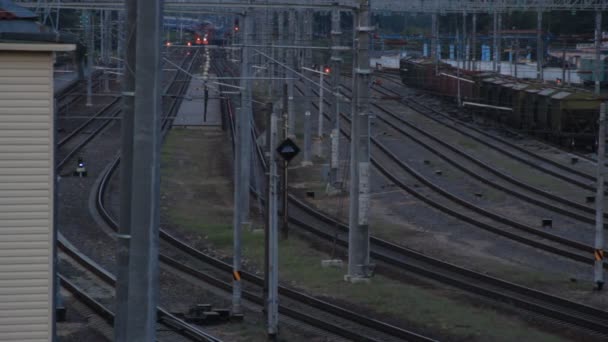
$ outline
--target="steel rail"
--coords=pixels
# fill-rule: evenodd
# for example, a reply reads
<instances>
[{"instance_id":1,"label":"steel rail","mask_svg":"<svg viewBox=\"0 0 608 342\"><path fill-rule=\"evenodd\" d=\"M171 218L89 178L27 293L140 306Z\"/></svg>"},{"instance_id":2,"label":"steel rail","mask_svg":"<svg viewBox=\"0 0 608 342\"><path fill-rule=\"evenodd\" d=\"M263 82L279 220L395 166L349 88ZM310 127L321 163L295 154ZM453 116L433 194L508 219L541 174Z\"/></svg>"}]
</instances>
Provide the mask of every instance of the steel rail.
<instances>
[{"instance_id":1,"label":"steel rail","mask_svg":"<svg viewBox=\"0 0 608 342\"><path fill-rule=\"evenodd\" d=\"M119 105L120 98L116 98L109 103L109 104L105 106L86 121L57 143L59 148L66 144L92 123L98 123L96 119L102 116L106 116L110 118L104 121L98 126L73 148L58 162L56 168L61 169L72 157L105 129L110 123L114 121L113 118L117 118L122 112L122 109ZM173 79L164 90L164 94L168 93L173 85L177 82L177 77L180 73L178 71ZM183 63L185 63L187 59L184 59ZM177 97L174 102L178 100Z\"/></svg>"},{"instance_id":2,"label":"steel rail","mask_svg":"<svg viewBox=\"0 0 608 342\"><path fill-rule=\"evenodd\" d=\"M337 325L331 324L294 310L281 306L282 312L290 317L346 338L365 341L376 341L366 336L352 332ZM118 165L119 158L117 158L102 179L98 188L96 199L97 208L103 218L111 228L118 229L118 224L106 208L104 202L105 193L113 173ZM189 254L206 263L213 264L217 267L220 265L224 265L223 271L232 273L232 267L197 250L171 236L166 230L160 229L159 234L162 239L178 248L179 250L188 252ZM371 320L367 321L356 314L327 303L323 307L320 301L316 302L319 307L315 307L314 297L308 297L306 304L321 310L331 313L331 309L336 310L341 309L341 314L345 316L358 317L361 322L356 322L362 325L366 323L373 326L375 324L384 324L382 327L395 334L407 335L412 340L418 335L390 325L377 321ZM185 266L162 254L161 253L160 258L163 263L195 276L200 280L222 286L219 282L223 283L231 290L231 285L216 279L214 280L208 275ZM255 299L253 294L243 292L243 295L250 300L259 302L260 299ZM253 275L243 272L243 279L252 279ZM433 341L420 336L419 341ZM295 291L288 292L288 294L294 295ZM306 296L301 293L300 296Z\"/></svg>"},{"instance_id":3,"label":"steel rail","mask_svg":"<svg viewBox=\"0 0 608 342\"><path fill-rule=\"evenodd\" d=\"M63 235L59 234L57 240L57 246L59 250L74 259L77 263L109 285L116 286L116 280L115 276L101 266L96 263L81 252L66 239ZM173 330L181 335L192 339L196 341L215 342L221 342L221 340L189 324L172 314L162 307L158 306L157 308L158 322L174 328Z\"/></svg>"},{"instance_id":4,"label":"steel rail","mask_svg":"<svg viewBox=\"0 0 608 342\"><path fill-rule=\"evenodd\" d=\"M483 229L521 243L579 262L587 264L593 263L592 252L593 248L585 244L546 232L489 211L465 200L460 198L435 184L406 164L386 147L374 138L371 138L372 145L376 147L386 156L404 170L435 192L448 199L472 211L513 228L532 234L574 249L589 253L589 256L579 254L513 233L474 218L460 211L442 204L426 196L416 189L406 184L393 174L375 157L371 156L371 162L382 174L401 188L422 201L437 209L461 220ZM341 133L347 137L350 135L341 127ZM344 113L340 113L343 120L350 120Z\"/></svg>"},{"instance_id":5,"label":"steel rail","mask_svg":"<svg viewBox=\"0 0 608 342\"><path fill-rule=\"evenodd\" d=\"M111 107L117 104L120 99L116 98L108 104L104 105L104 107L99 110L79 126L73 130L68 134L61 139L57 144L58 147L61 147L77 134L79 133L88 125L94 120L100 117L107 112L108 112ZM112 115L109 116L113 117Z\"/></svg>"},{"instance_id":6,"label":"steel rail","mask_svg":"<svg viewBox=\"0 0 608 342\"><path fill-rule=\"evenodd\" d=\"M82 289L72 282L65 276L60 273L57 274L60 282L60 285L70 292L72 295L91 309L98 315L104 319L108 324L113 324L114 320L114 313L98 301L89 295Z\"/></svg>"},{"instance_id":7,"label":"steel rail","mask_svg":"<svg viewBox=\"0 0 608 342\"><path fill-rule=\"evenodd\" d=\"M608 336L608 312L603 310L567 300L556 296L483 274L433 258L379 238L371 236L369 241L372 245L371 256L390 265L398 267L432 279L441 281L475 294L479 294L488 298L516 305L524 309L552 318L603 334ZM290 203L301 209L309 215L318 219L331 227L337 227L344 233L348 233L348 226L334 218L311 207L291 194ZM444 270L472 278L470 281L460 281L446 276L439 272L431 271L423 267L417 267L406 261L397 259L383 252L379 252L375 248L383 248L402 257L421 261ZM289 221L330 242L336 241L347 248L347 242L342 239L336 240L336 236L322 229L314 227L306 222L291 217ZM527 297L522 299L497 291L480 288L476 285L479 281L508 290ZM539 300L546 302L549 306L534 303ZM579 312L577 313L565 313L564 309ZM400 183L399 179L392 177L393 181ZM329 120L328 114L323 115ZM376 168L381 165L375 163ZM390 175L387 171L384 176Z\"/></svg>"},{"instance_id":8,"label":"steel rail","mask_svg":"<svg viewBox=\"0 0 608 342\"><path fill-rule=\"evenodd\" d=\"M458 128L430 115L416 106L432 112L452 122L461 125L474 132L503 144L517 151L542 161L555 167L567 172L585 179L591 182L595 181L595 176L589 174L569 167L549 158L542 156L510 142L505 139L496 136L483 131L467 123L449 116L435 109L420 103L411 98L400 101L422 115L446 127L470 138L484 145L500 152L516 160L569 183L586 190L595 191L594 187L586 183L550 169L544 167L534 162L521 157L501 147L484 140L462 129ZM394 93L402 97L399 93L392 91ZM608 217L608 213L604 213L605 217Z\"/></svg>"},{"instance_id":9,"label":"steel rail","mask_svg":"<svg viewBox=\"0 0 608 342\"><path fill-rule=\"evenodd\" d=\"M159 323L166 325L181 335L196 341L221 342L222 341L183 321L166 310L158 306L157 312ZM85 255L80 252L66 239L59 232L57 240L57 248L71 257L87 270L97 276L105 282L111 285L115 286L115 277L108 272ZM83 299L83 301L87 300L91 305L95 305L94 301ZM110 312L106 312L102 314L108 316ZM72 289L77 290L73 285ZM69 284L65 286L71 286ZM167 89L171 86L169 85Z\"/></svg>"},{"instance_id":10,"label":"steel rail","mask_svg":"<svg viewBox=\"0 0 608 342\"><path fill-rule=\"evenodd\" d=\"M548 172L546 168L539 166L539 164L517 156L509 152L504 149L489 143L461 129L457 128L429 115L422 110L415 107L417 105L433 112L453 122L455 122L475 132L504 144L518 151L565 171L585 178L590 181L594 181L595 177L583 172L569 167L549 158L542 156L510 142L504 139L483 131L465 122L455 119L440 112L432 108L421 104L411 99L415 106L407 103L400 102L422 115L480 143L483 145L496 150L514 159L534 168L557 177L577 186L584 185L583 189L591 191L595 189L588 184L579 182L566 175L561 174L554 171ZM538 203L538 201L531 199L537 204L586 223L594 223L595 209L591 207L551 193L518 180L501 171L491 167L485 163L465 156L468 159L498 176L529 191L586 213L591 216L583 216L579 214L559 208L543 202ZM429 135L425 133L419 128L413 125L392 113L388 113L386 109L374 103L375 107L388 114L409 127L429 137ZM449 146L451 150L464 156L465 152L457 152L453 146ZM402 95L392 90L382 86L379 87L397 94ZM446 145L431 135L432 139ZM604 217L608 218L608 213L604 212ZM571 182L566 179L579 183L578 185ZM608 228L608 224L605 224L604 228Z\"/></svg>"},{"instance_id":11,"label":"steel rail","mask_svg":"<svg viewBox=\"0 0 608 342\"><path fill-rule=\"evenodd\" d=\"M592 216L596 211L592 208L584 205L564 198L528 184L515 178L508 174L476 158L470 154L452 145L445 142L424 130L412 124L398 115L376 103L373 106L397 121L427 138L473 163L491 173L505 180L526 190L572 208L590 214L590 216L586 216L568 209L560 207L532 197L526 194L521 192L497 183L471 170L430 145L422 141L406 131L401 127L395 124L379 115L376 115L377 118L392 128L438 156L442 159L478 180L521 199L582 222L593 224L596 220ZM608 224L605 224L605 228L608 228ZM347 89L348 87L342 86Z\"/></svg>"}]
</instances>

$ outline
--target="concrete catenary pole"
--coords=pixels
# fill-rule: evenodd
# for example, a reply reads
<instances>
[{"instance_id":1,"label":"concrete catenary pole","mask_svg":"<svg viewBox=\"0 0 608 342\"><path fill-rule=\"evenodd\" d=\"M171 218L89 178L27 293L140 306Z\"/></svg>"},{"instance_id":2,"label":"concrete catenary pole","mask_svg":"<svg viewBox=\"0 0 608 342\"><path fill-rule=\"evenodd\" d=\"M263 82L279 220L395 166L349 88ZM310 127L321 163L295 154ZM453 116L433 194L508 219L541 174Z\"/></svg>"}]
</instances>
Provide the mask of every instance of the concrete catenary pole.
<instances>
[{"instance_id":1,"label":"concrete catenary pole","mask_svg":"<svg viewBox=\"0 0 608 342\"><path fill-rule=\"evenodd\" d=\"M502 62L502 13L498 13L498 26L497 37L498 35L497 42L497 48L498 58L497 63L498 61L497 68L497 72L501 74L502 65L501 60Z\"/></svg>"},{"instance_id":2,"label":"concrete catenary pole","mask_svg":"<svg viewBox=\"0 0 608 342\"><path fill-rule=\"evenodd\" d=\"M92 83L93 65L94 43L94 35L92 31L92 17L90 11L86 10L84 13L86 20L86 25L85 29L87 37L87 67L88 71L87 78L87 89L86 106L92 106Z\"/></svg>"},{"instance_id":3,"label":"concrete catenary pole","mask_svg":"<svg viewBox=\"0 0 608 342\"><path fill-rule=\"evenodd\" d=\"M321 64L319 67L319 92L318 115L318 127L317 136L321 142L324 132L324 119L323 115L324 109L324 69ZM322 148L320 148L320 152L322 155Z\"/></svg>"},{"instance_id":4,"label":"concrete catenary pole","mask_svg":"<svg viewBox=\"0 0 608 342\"><path fill-rule=\"evenodd\" d=\"M601 57L600 53L602 36L602 12L597 10L596 15L595 42L595 68L594 72L595 84L595 92L598 96L600 93L600 84L602 68L601 61Z\"/></svg>"},{"instance_id":5,"label":"concrete catenary pole","mask_svg":"<svg viewBox=\"0 0 608 342\"><path fill-rule=\"evenodd\" d=\"M158 301L158 283L159 277L158 254L158 232L160 217L160 178L161 116L162 112L161 97L161 64L162 0L137 0L137 24L135 91L133 137L133 164L131 176L131 188L122 191L131 191L130 218L131 236L129 250L129 284L127 334L127 341L152 341L156 339L156 309ZM150 42L159 42L151 45Z\"/></svg>"},{"instance_id":6,"label":"concrete catenary pole","mask_svg":"<svg viewBox=\"0 0 608 342\"><path fill-rule=\"evenodd\" d=\"M118 42L116 47L117 67L118 71L122 71L123 62L124 56L123 57L125 44L124 41L124 21L125 15L123 11L118 11L118 19L117 38Z\"/></svg>"},{"instance_id":7,"label":"concrete catenary pole","mask_svg":"<svg viewBox=\"0 0 608 342\"><path fill-rule=\"evenodd\" d=\"M597 159L597 172L596 205L596 217L594 250L594 281L596 284L598 290L602 290L604 282L603 261L603 250L604 240L603 223L604 201L604 171L605 151L606 129L606 103L602 103L600 106L599 125L598 140Z\"/></svg>"},{"instance_id":8,"label":"concrete catenary pole","mask_svg":"<svg viewBox=\"0 0 608 342\"><path fill-rule=\"evenodd\" d=\"M109 63L110 59L110 53L112 44L111 33L111 11L107 10L103 10L103 28L102 35L104 38L104 43L102 44L104 48L103 55L103 64L107 67ZM104 70L104 92L110 92L109 83L109 75Z\"/></svg>"},{"instance_id":9,"label":"concrete catenary pole","mask_svg":"<svg viewBox=\"0 0 608 342\"><path fill-rule=\"evenodd\" d=\"M287 71L288 97L288 105L287 136L290 138L295 138L295 118L294 87L294 76L295 76L293 71L296 67L295 58L295 50L291 48L287 50L287 65L291 68ZM295 29L296 25L296 18L295 9L289 9L288 26L288 36L290 37L289 41L295 41L296 35Z\"/></svg>"},{"instance_id":10,"label":"concrete catenary pole","mask_svg":"<svg viewBox=\"0 0 608 342\"><path fill-rule=\"evenodd\" d=\"M458 49L456 56L457 60L456 63L457 67L456 72L457 70L457 80L456 78L457 86L457 102L458 106L462 106L461 91L461 71L460 62L462 58L463 52L462 42L463 40L460 35L460 33L458 29L456 29L456 45Z\"/></svg>"},{"instance_id":11,"label":"concrete catenary pole","mask_svg":"<svg viewBox=\"0 0 608 342\"><path fill-rule=\"evenodd\" d=\"M494 10L493 15L493 49L494 53L493 54L494 58L493 59L492 68L493 72L497 72L498 71L497 67L499 62L498 41L498 14L496 10Z\"/></svg>"},{"instance_id":12,"label":"concrete catenary pole","mask_svg":"<svg viewBox=\"0 0 608 342\"><path fill-rule=\"evenodd\" d=\"M431 16L431 57L434 63L437 63L437 52L438 48L437 47L437 22L438 18L436 13L432 13Z\"/></svg>"},{"instance_id":13,"label":"concrete catenary pole","mask_svg":"<svg viewBox=\"0 0 608 342\"><path fill-rule=\"evenodd\" d=\"M268 236L269 241L268 246L268 286L267 319L267 331L270 336L275 336L278 332L278 241L279 237L278 224L278 185L277 158L275 150L278 144L278 106L275 105L271 115L270 140L269 145L270 149L269 168L269 210L268 225L269 229Z\"/></svg>"},{"instance_id":14,"label":"concrete catenary pole","mask_svg":"<svg viewBox=\"0 0 608 342\"><path fill-rule=\"evenodd\" d=\"M339 9L333 9L331 14L332 22L331 36L333 48L331 58L331 75L333 95L332 117L333 123L331 134L331 148L330 171L330 184L335 185L339 180L339 166L340 160L339 156L340 146L340 112L341 108L340 104L341 98L341 69L342 59L337 48L340 44L340 38L342 34L341 27L341 13Z\"/></svg>"},{"instance_id":15,"label":"concrete catenary pole","mask_svg":"<svg viewBox=\"0 0 608 342\"><path fill-rule=\"evenodd\" d=\"M243 18L240 30L243 37L243 47L241 50L241 105L236 122L237 147L235 165L234 207L233 218L233 287L232 310L233 314L242 314L242 286L240 274L241 264L241 236L243 228L243 224L247 216L249 201L249 192L251 157L251 99L249 93L251 80L248 79L249 72L250 42L251 14L247 12L243 14Z\"/></svg>"},{"instance_id":16,"label":"concrete catenary pole","mask_svg":"<svg viewBox=\"0 0 608 342\"><path fill-rule=\"evenodd\" d=\"M537 78L540 82L544 79L543 70L543 59L544 51L542 37L542 10L539 9L537 12Z\"/></svg>"},{"instance_id":17,"label":"concrete catenary pole","mask_svg":"<svg viewBox=\"0 0 608 342\"><path fill-rule=\"evenodd\" d=\"M278 41L279 45L284 46L285 44L285 12L282 10L278 10ZM285 75L284 70L281 66L277 66L277 71L276 69L278 79L277 81L277 88L280 93L283 88L283 84L285 83L284 76ZM284 63L285 61L285 48L281 47L277 49L277 53L278 53L276 58L279 62ZM286 111L286 108L282 109Z\"/></svg>"},{"instance_id":18,"label":"concrete catenary pole","mask_svg":"<svg viewBox=\"0 0 608 342\"><path fill-rule=\"evenodd\" d=\"M312 84L306 80L304 82L304 101L305 105L304 128L304 142L303 163L309 165L311 162L312 136L312 122L311 124L312 116L311 112L312 88ZM303 16L303 44L309 47L312 43L312 10L306 9ZM305 49L303 55L303 60L302 64L307 67L310 67L312 60L312 53L310 49ZM306 75L307 74L303 69L302 73Z\"/></svg>"},{"instance_id":19,"label":"concrete catenary pole","mask_svg":"<svg viewBox=\"0 0 608 342\"><path fill-rule=\"evenodd\" d=\"M477 31L477 14L473 12L472 19L472 25L471 42L472 40L471 49L471 57L472 65L471 70L475 71L477 68L477 43L476 39Z\"/></svg>"},{"instance_id":20,"label":"concrete catenary pole","mask_svg":"<svg viewBox=\"0 0 608 342\"><path fill-rule=\"evenodd\" d=\"M370 194L370 155L369 114L370 78L369 51L370 35L374 29L370 25L370 0L360 0L360 6L355 19L355 32L357 36L355 57L354 84L353 104L351 120L351 151L350 174L349 240L348 259L348 272L345 276L345 280L355 282L368 279L370 275L369 264L369 224Z\"/></svg>"},{"instance_id":21,"label":"concrete catenary pole","mask_svg":"<svg viewBox=\"0 0 608 342\"><path fill-rule=\"evenodd\" d=\"M121 41L125 55L124 58L122 88L123 93L122 100L121 141L120 182L121 189L131 189L131 180L133 165L133 141L135 98L135 73L137 69L136 59L137 21L137 1L125 1L125 13L122 18L126 18L124 29L128 34L119 34L126 39ZM120 212L117 243L116 270L116 313L114 327L114 341L127 341L127 323L129 316L129 247L131 231L131 214L130 207L132 200L132 191L122 190L120 194Z\"/></svg>"},{"instance_id":22,"label":"concrete catenary pole","mask_svg":"<svg viewBox=\"0 0 608 342\"><path fill-rule=\"evenodd\" d=\"M462 50L462 69L466 69L467 59L468 59L467 46L467 13L463 11L462 32L462 38L461 42L462 46L461 52Z\"/></svg>"}]
</instances>

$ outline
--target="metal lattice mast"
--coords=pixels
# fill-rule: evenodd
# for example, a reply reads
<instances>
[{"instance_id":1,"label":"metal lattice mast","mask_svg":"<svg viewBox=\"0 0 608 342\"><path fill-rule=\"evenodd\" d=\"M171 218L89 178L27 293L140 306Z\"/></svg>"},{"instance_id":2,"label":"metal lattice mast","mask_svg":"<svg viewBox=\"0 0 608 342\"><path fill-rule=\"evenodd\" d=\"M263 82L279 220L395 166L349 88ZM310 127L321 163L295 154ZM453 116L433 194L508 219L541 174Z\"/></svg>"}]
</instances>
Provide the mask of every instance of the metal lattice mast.
<instances>
[{"instance_id":1,"label":"metal lattice mast","mask_svg":"<svg viewBox=\"0 0 608 342\"><path fill-rule=\"evenodd\" d=\"M370 178L371 167L370 163L369 104L370 88L369 90L371 72L369 62L369 54L370 34L375 30L370 25L370 0L361 0L355 21L355 31L357 35L355 57L355 64L353 83L353 104L351 120L351 141L349 229L348 270L345 280L353 282L364 280L370 277L369 242Z\"/></svg>"}]
</instances>

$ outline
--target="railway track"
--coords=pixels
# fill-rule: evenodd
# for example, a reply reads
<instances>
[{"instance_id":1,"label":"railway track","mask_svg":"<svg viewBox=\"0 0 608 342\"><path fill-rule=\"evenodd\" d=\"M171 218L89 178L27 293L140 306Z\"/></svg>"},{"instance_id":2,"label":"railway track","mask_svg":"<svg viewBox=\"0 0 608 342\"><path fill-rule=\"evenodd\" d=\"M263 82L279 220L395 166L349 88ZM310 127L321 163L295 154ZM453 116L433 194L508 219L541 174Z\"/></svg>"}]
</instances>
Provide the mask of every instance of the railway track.
<instances>
[{"instance_id":1,"label":"railway track","mask_svg":"<svg viewBox=\"0 0 608 342\"><path fill-rule=\"evenodd\" d=\"M157 308L158 325L157 329L160 337L157 341L188 341L219 342L220 340L188 323L177 317L161 307ZM100 278L106 287L114 288L116 285L116 278L110 273L102 267L91 260L69 243L63 236L59 235L56 243L62 259L71 259L87 272L76 276L72 274L72 278L76 278L80 281L87 278L86 273L92 274L96 278ZM60 275L61 284L92 308L96 313L113 325L114 313L101 302L114 298L109 298L103 289L101 289L92 281L86 281L87 290L78 286L66 276ZM69 273L77 273L73 268Z\"/></svg>"},{"instance_id":2,"label":"railway track","mask_svg":"<svg viewBox=\"0 0 608 342\"><path fill-rule=\"evenodd\" d=\"M107 126L109 120L97 125L91 125L99 115L107 114L110 110L114 118L121 112L117 104L119 100L114 100L99 111L74 131L59 142L62 148L69 147L68 151L60 164L56 166L58 170L78 150L85 146ZM221 341L171 314L166 310L159 308L157 313L159 321L158 335L161 341ZM115 280L111 274L80 252L60 234L57 245L60 255L64 259L68 258L76 262L82 270L99 278L105 285L114 288ZM99 295L100 291L92 290L93 294L89 293L74 282L71 278L81 280L89 277L72 273L72 277L64 275L60 277L62 285L101 317L111 323L113 319L113 314L107 305L102 304L103 298L95 298L95 294ZM81 140L73 139L86 127L95 127ZM171 90L180 73L176 73L174 78L165 89L165 93ZM101 285L91 281L86 287L97 288ZM66 267L65 263L60 271L64 273Z\"/></svg>"},{"instance_id":3,"label":"railway track","mask_svg":"<svg viewBox=\"0 0 608 342\"><path fill-rule=\"evenodd\" d=\"M413 97L408 97L399 102L409 107L421 115L447 128L470 138L483 145L530 167L552 176L581 189L595 193L595 188L594 183L596 179L594 175L588 173L534 152L520 146L494 134L486 132L468 123L441 112L418 101ZM564 199L561 200L553 199L569 206L589 213L594 212L594 208L588 205ZM382 89L385 95L389 92L396 96L403 99L404 95L392 89L382 86L378 86L375 90ZM592 162L593 159L581 155L582 158ZM608 213L604 213L604 217L608 217Z\"/></svg>"},{"instance_id":4,"label":"railway track","mask_svg":"<svg viewBox=\"0 0 608 342\"><path fill-rule=\"evenodd\" d=\"M474 226L512 240L580 263L593 264L593 248L586 244L547 232L511 219L505 216L490 211L457 196L437 185L407 164L387 147L377 139L372 137L371 142L374 149L380 153L382 159L372 156L370 161L384 176L399 187L425 203L449 215L457 218ZM414 187L407 184L397 173L404 171L429 189ZM344 127L349 125L341 125L341 135L350 136ZM350 124L350 119L342 112L341 119ZM313 103L313 107L317 107L317 103ZM328 116L324 113L325 117L329 120ZM454 207L455 202L459 207ZM604 267L608 270L608 264ZM397 166L386 166L392 164ZM331 105L327 100L327 105Z\"/></svg>"},{"instance_id":5,"label":"railway track","mask_svg":"<svg viewBox=\"0 0 608 342\"><path fill-rule=\"evenodd\" d=\"M508 303L543 316L558 320L563 323L585 329L608 337L608 312L571 301L479 273L429 257L409 249L372 236L370 240L372 248L371 255L374 258L387 264L461 289L490 299ZM309 215L315 217L326 227L338 227L341 232L348 233L347 225L318 211L293 196L290 196L290 206L303 211ZM329 242L335 241L343 247L347 247L347 240L328 233L328 230L312 225L309 220L299 220L295 218L290 218L291 223ZM392 176L390 172L379 171L397 183L401 183L398 177ZM411 260L418 260L423 264L414 264ZM376 167L382 165L372 160ZM348 137L348 133L342 130L342 134ZM575 257L584 262L580 255ZM512 238L521 239L517 235ZM323 115L329 120L328 114ZM295 212L290 207L290 213Z\"/></svg>"},{"instance_id":6,"label":"railway track","mask_svg":"<svg viewBox=\"0 0 608 342\"><path fill-rule=\"evenodd\" d=\"M295 304L281 305L280 311L285 315L295 320L344 338L360 341L388 341L395 340L395 336L400 339L407 335L407 340L418 341L431 341L431 340L407 331L357 314L286 288L281 289L284 302ZM174 250L188 253L196 261L213 266L222 274L231 276L233 270L230 265L194 249L184 242L179 240L163 229L160 229L160 238L169 246L173 246ZM160 257L161 261L164 265L177 271L185 273L206 284L214 286L224 291L230 292L232 286L218 278L187 265L163 253ZM101 215L110 227L117 229L118 225L104 204L105 193L111 178L119 163L119 158L112 165L107 171L99 185L96 198L97 207ZM263 306L263 298L259 293L251 292L244 292L245 299ZM262 279L244 271L242 278L259 289ZM163 129L166 133L170 126L170 119L166 117L163 124ZM321 318L306 313L307 310L316 312ZM359 333L363 330L370 333Z\"/></svg>"}]
</instances>

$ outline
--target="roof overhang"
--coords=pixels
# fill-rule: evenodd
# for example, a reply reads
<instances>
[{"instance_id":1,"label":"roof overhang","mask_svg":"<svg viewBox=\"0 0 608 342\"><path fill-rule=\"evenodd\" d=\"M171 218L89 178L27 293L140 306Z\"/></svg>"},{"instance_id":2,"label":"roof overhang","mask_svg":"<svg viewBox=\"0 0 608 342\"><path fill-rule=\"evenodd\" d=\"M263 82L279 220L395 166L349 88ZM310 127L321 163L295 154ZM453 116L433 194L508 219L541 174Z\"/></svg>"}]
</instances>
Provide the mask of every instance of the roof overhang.
<instances>
[{"instance_id":1,"label":"roof overhang","mask_svg":"<svg viewBox=\"0 0 608 342\"><path fill-rule=\"evenodd\" d=\"M22 42L16 43L4 42L0 42L0 51L24 51L47 52L59 52L72 51L76 50L76 45L74 44L43 43L37 42L28 42L30 43Z\"/></svg>"}]
</instances>

